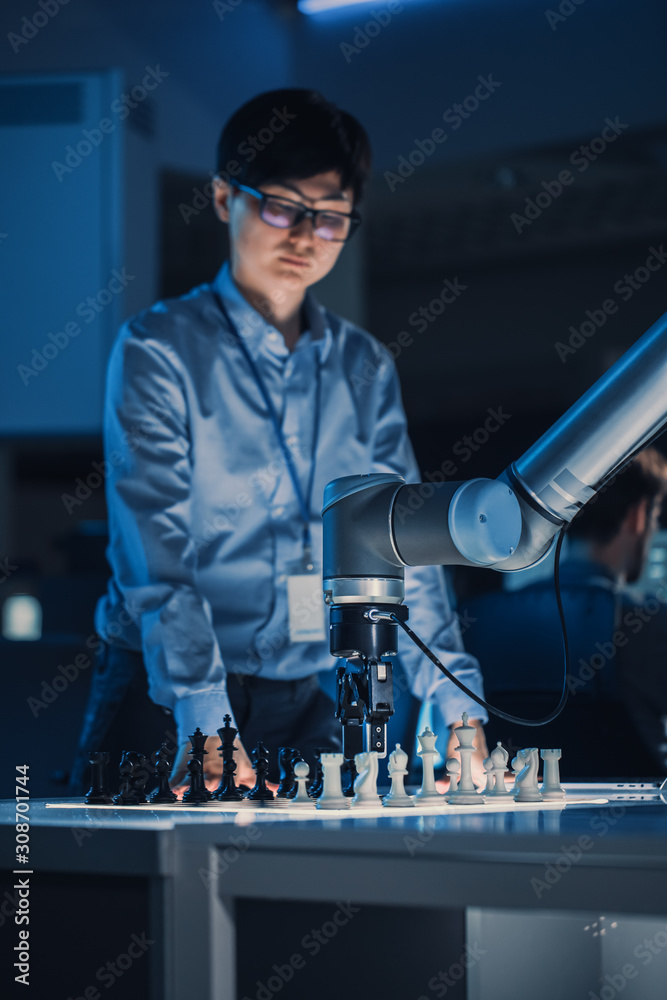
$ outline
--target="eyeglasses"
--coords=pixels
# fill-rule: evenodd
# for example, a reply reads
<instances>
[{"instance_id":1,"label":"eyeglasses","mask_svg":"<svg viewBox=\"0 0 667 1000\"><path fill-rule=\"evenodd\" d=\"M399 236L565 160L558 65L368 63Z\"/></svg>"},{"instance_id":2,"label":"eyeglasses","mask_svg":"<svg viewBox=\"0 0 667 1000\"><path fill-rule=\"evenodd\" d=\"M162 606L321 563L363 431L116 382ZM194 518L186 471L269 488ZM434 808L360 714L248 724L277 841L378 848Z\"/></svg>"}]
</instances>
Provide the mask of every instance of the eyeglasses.
<instances>
[{"instance_id":1,"label":"eyeglasses","mask_svg":"<svg viewBox=\"0 0 667 1000\"><path fill-rule=\"evenodd\" d=\"M361 216L355 211L349 214L326 210L314 210L292 200L269 195L230 178L227 183L261 200L260 216L263 221L276 228L287 229L299 225L304 218L309 218L312 222L314 235L329 241L342 242L348 241L361 223Z\"/></svg>"}]
</instances>

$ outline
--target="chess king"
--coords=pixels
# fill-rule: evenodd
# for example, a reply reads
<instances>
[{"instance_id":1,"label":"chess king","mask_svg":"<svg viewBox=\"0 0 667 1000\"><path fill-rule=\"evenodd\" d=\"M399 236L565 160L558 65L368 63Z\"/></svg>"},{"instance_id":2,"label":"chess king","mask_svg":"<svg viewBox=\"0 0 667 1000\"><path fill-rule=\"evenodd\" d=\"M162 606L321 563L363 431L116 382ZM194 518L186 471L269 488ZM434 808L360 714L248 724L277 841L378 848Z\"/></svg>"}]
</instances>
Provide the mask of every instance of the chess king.
<instances>
[{"instance_id":1,"label":"chess king","mask_svg":"<svg viewBox=\"0 0 667 1000\"><path fill-rule=\"evenodd\" d=\"M71 790L83 792L89 747L101 747L120 757L120 731L136 732L143 746L175 743L174 787L186 780L190 732L216 733L227 713L238 730L236 781L253 786L255 779L247 752L261 740L270 752L271 780L277 780L277 748L298 747L313 772L315 747L340 748L340 725L319 678L336 665L327 642L321 583L321 501L326 484L336 478L373 472L418 480L419 472L408 436L396 369L390 352L366 330L321 305L311 288L331 272L361 222L360 206L371 167L370 141L360 122L313 90L285 89L259 94L233 113L221 131L211 194L215 213L228 232L229 254L213 281L143 310L123 323L110 354L105 402L104 437L111 579L96 609L95 626L101 640ZM465 652L458 624L446 596L442 568L436 565L405 569L405 594L413 626L451 670L475 693L483 693L479 663ZM450 728L467 712L476 730L476 773L481 781L486 714L405 641L400 655L414 695L431 699ZM208 790L216 788L223 770L216 735L209 735L203 767ZM184 225L196 210L181 204ZM455 753L456 737L452 735L445 756Z\"/></svg>"}]
</instances>

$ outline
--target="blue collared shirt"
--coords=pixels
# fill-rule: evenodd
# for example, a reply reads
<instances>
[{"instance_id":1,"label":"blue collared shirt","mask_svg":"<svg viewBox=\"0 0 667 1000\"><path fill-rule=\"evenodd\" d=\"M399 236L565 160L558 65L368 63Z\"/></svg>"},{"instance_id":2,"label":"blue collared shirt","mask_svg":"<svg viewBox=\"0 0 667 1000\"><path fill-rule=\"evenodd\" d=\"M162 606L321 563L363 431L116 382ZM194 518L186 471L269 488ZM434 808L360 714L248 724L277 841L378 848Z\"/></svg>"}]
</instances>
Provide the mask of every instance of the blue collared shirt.
<instances>
[{"instance_id":1,"label":"blue collared shirt","mask_svg":"<svg viewBox=\"0 0 667 1000\"><path fill-rule=\"evenodd\" d=\"M283 338L239 292L227 261L212 283L199 286L183 297L162 301L124 323L112 348L107 375L104 429L106 488L110 538L107 555L112 571L107 594L97 603L95 628L107 641L143 652L152 700L174 711L181 740L197 726L213 734L230 708L225 687L225 671L292 679L337 666L326 641L291 643L287 626L287 575L301 556L303 528L297 496L265 404L242 351L223 318L212 289L217 289L260 371L280 419L304 492L315 450L314 484L310 505L313 552L318 559L322 545L321 501L326 483L343 475L393 471L416 483L420 477L408 436L396 370L389 352L367 332L323 308L308 289L303 305L306 328L290 353ZM412 627L454 673L478 694L483 694L478 661L464 652L458 622L449 605L441 567L406 568L406 598ZM415 696L436 701L448 725L466 712L485 721L486 713L447 679L401 634L400 654ZM314 411L318 378L320 385L319 436L314 443Z\"/></svg>"}]
</instances>

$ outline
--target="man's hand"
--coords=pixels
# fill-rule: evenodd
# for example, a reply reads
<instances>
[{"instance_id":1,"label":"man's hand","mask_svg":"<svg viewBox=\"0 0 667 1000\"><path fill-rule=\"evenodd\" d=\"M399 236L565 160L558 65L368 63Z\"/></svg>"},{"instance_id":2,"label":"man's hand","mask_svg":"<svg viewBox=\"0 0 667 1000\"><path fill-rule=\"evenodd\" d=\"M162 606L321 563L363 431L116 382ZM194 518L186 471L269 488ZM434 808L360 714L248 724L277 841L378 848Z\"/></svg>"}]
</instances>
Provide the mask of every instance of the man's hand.
<instances>
[{"instance_id":1,"label":"man's hand","mask_svg":"<svg viewBox=\"0 0 667 1000\"><path fill-rule=\"evenodd\" d=\"M482 761L489 755L482 723L477 719L469 719L467 724L475 727L476 734L473 740L475 747L475 752L471 759L473 781L477 787L485 786L486 778ZM450 734L447 746L446 759L453 757L460 760L460 756L456 749L458 745L458 738L456 734L456 728L450 726Z\"/></svg>"},{"instance_id":2,"label":"man's hand","mask_svg":"<svg viewBox=\"0 0 667 1000\"><path fill-rule=\"evenodd\" d=\"M204 758L204 777L207 788L212 792L216 789L220 781L223 770L223 762L217 749L220 744L218 736L209 736L205 743L205 749L209 753ZM187 770L190 746L189 742L180 746L174 762L170 779L170 788L175 789L189 785L189 776ZM255 782L255 774L248 756L239 739L235 743L235 759L237 766L235 777L236 785L243 784L253 788Z\"/></svg>"}]
</instances>

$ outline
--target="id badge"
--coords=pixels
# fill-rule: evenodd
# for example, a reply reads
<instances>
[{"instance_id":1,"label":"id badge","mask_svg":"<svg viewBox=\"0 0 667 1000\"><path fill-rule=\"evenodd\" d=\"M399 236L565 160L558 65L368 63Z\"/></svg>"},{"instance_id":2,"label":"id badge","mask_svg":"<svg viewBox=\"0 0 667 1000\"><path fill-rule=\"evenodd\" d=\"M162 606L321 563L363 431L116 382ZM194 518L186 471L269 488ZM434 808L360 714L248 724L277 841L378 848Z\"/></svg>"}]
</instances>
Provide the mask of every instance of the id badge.
<instances>
[{"instance_id":1,"label":"id badge","mask_svg":"<svg viewBox=\"0 0 667 1000\"><path fill-rule=\"evenodd\" d=\"M324 641L326 637L325 616L322 575L320 567L311 562L301 561L291 567L287 576L288 618L290 642L309 642Z\"/></svg>"}]
</instances>

